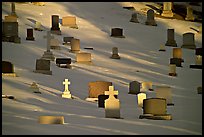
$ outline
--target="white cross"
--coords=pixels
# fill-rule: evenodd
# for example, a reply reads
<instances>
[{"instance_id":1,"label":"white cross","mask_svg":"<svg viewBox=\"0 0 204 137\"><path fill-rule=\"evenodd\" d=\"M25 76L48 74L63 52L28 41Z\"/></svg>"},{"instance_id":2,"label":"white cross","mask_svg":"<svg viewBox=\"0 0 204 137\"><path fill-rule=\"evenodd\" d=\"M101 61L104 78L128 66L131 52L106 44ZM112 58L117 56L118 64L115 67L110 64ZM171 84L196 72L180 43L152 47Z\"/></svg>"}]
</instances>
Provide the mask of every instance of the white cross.
<instances>
[{"instance_id":1,"label":"white cross","mask_svg":"<svg viewBox=\"0 0 204 137\"><path fill-rule=\"evenodd\" d=\"M50 51L50 43L51 39L55 38L53 37L55 36L52 36L50 31L47 31L47 36L44 36L44 38L47 38L47 51Z\"/></svg>"},{"instance_id":2,"label":"white cross","mask_svg":"<svg viewBox=\"0 0 204 137\"><path fill-rule=\"evenodd\" d=\"M115 99L114 95L118 95L118 91L114 91L114 86L109 86L109 91L105 91L105 95L109 95L109 99L110 98L114 97Z\"/></svg>"},{"instance_id":3,"label":"white cross","mask_svg":"<svg viewBox=\"0 0 204 137\"><path fill-rule=\"evenodd\" d=\"M63 85L65 85L65 92L68 91L69 91L68 86L70 83L67 78L66 80L65 78L65 82L64 80Z\"/></svg>"}]
</instances>

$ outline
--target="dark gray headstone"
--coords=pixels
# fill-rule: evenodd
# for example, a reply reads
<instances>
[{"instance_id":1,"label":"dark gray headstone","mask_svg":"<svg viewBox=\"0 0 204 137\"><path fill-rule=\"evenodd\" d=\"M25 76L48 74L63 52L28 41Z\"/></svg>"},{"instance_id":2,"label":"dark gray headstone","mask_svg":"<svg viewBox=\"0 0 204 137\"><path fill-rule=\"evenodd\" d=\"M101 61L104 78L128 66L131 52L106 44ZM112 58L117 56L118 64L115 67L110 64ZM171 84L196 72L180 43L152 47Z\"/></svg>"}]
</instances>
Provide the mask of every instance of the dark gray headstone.
<instances>
[{"instance_id":1,"label":"dark gray headstone","mask_svg":"<svg viewBox=\"0 0 204 137\"><path fill-rule=\"evenodd\" d=\"M181 47L182 48L192 49L196 49L195 41L194 36L195 34L190 32L188 33L184 33L183 36L183 43Z\"/></svg>"},{"instance_id":2,"label":"dark gray headstone","mask_svg":"<svg viewBox=\"0 0 204 137\"><path fill-rule=\"evenodd\" d=\"M168 29L167 32L167 41L165 45L168 46L177 47L177 44L174 37L174 29Z\"/></svg>"},{"instance_id":3,"label":"dark gray headstone","mask_svg":"<svg viewBox=\"0 0 204 137\"><path fill-rule=\"evenodd\" d=\"M34 41L35 39L33 36L33 29L31 28L29 29L27 29L27 35L26 40L30 40Z\"/></svg>"},{"instance_id":4,"label":"dark gray headstone","mask_svg":"<svg viewBox=\"0 0 204 137\"><path fill-rule=\"evenodd\" d=\"M63 64L71 64L71 58L56 58L56 63L57 65L60 64L58 65Z\"/></svg>"},{"instance_id":5,"label":"dark gray headstone","mask_svg":"<svg viewBox=\"0 0 204 137\"><path fill-rule=\"evenodd\" d=\"M51 33L52 33L56 34L61 35L61 32L59 26L59 16L57 15L52 15L52 22Z\"/></svg>"},{"instance_id":6,"label":"dark gray headstone","mask_svg":"<svg viewBox=\"0 0 204 137\"><path fill-rule=\"evenodd\" d=\"M170 58L170 64L175 64L177 68L178 67L182 67L181 63L183 62L181 58Z\"/></svg>"},{"instance_id":7,"label":"dark gray headstone","mask_svg":"<svg viewBox=\"0 0 204 137\"><path fill-rule=\"evenodd\" d=\"M123 29L121 28L112 28L111 31L111 37L125 38L123 35Z\"/></svg>"},{"instance_id":8,"label":"dark gray headstone","mask_svg":"<svg viewBox=\"0 0 204 137\"><path fill-rule=\"evenodd\" d=\"M14 73L14 67L12 63L7 61L2 61L2 73Z\"/></svg>"},{"instance_id":9,"label":"dark gray headstone","mask_svg":"<svg viewBox=\"0 0 204 137\"><path fill-rule=\"evenodd\" d=\"M50 71L50 61L49 60L41 59L37 59L36 62L36 70L46 70Z\"/></svg>"},{"instance_id":10,"label":"dark gray headstone","mask_svg":"<svg viewBox=\"0 0 204 137\"><path fill-rule=\"evenodd\" d=\"M154 18L154 10L150 9L147 11L147 19L145 23L146 25L157 26L157 25Z\"/></svg>"},{"instance_id":11,"label":"dark gray headstone","mask_svg":"<svg viewBox=\"0 0 204 137\"><path fill-rule=\"evenodd\" d=\"M138 95L136 94L140 93L140 86L141 84L137 81L134 81L130 82L129 86L129 90L128 94L133 94Z\"/></svg>"},{"instance_id":12,"label":"dark gray headstone","mask_svg":"<svg viewBox=\"0 0 204 137\"><path fill-rule=\"evenodd\" d=\"M196 48L195 56L196 55L201 55L202 57L202 48Z\"/></svg>"}]
</instances>

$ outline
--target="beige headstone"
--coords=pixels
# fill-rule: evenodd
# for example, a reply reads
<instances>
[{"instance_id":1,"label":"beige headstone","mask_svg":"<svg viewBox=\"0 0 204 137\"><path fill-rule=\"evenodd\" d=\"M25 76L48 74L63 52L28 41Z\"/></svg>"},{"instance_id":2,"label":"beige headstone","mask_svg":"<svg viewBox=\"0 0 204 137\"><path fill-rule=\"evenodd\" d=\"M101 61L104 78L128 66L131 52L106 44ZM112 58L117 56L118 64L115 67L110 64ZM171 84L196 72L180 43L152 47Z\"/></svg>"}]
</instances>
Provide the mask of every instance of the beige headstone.
<instances>
[{"instance_id":1,"label":"beige headstone","mask_svg":"<svg viewBox=\"0 0 204 137\"><path fill-rule=\"evenodd\" d=\"M79 62L91 62L91 53L81 52L80 53L76 53L76 61Z\"/></svg>"},{"instance_id":2,"label":"beige headstone","mask_svg":"<svg viewBox=\"0 0 204 137\"><path fill-rule=\"evenodd\" d=\"M195 19L194 14L193 16L193 11L192 7L188 6L187 7L187 12L185 20L187 20L194 21Z\"/></svg>"},{"instance_id":3,"label":"beige headstone","mask_svg":"<svg viewBox=\"0 0 204 137\"><path fill-rule=\"evenodd\" d=\"M146 99L146 94L144 93L141 93L137 94L138 99L137 97L138 101L138 107L141 107L142 109L143 105L143 100Z\"/></svg>"},{"instance_id":4,"label":"beige headstone","mask_svg":"<svg viewBox=\"0 0 204 137\"><path fill-rule=\"evenodd\" d=\"M80 40L78 39L72 38L74 39L71 39L70 45L71 43L71 48L70 52L71 52L75 53L80 52Z\"/></svg>"},{"instance_id":5,"label":"beige headstone","mask_svg":"<svg viewBox=\"0 0 204 137\"><path fill-rule=\"evenodd\" d=\"M142 82L140 91L143 92L147 91L152 90L152 82Z\"/></svg>"},{"instance_id":6,"label":"beige headstone","mask_svg":"<svg viewBox=\"0 0 204 137\"><path fill-rule=\"evenodd\" d=\"M156 98L162 98L166 99L167 106L168 105L174 104L172 102L172 88L168 86L157 86L155 92L156 90Z\"/></svg>"},{"instance_id":7,"label":"beige headstone","mask_svg":"<svg viewBox=\"0 0 204 137\"><path fill-rule=\"evenodd\" d=\"M39 116L38 121L38 123L43 124L64 124L64 116Z\"/></svg>"},{"instance_id":8,"label":"beige headstone","mask_svg":"<svg viewBox=\"0 0 204 137\"><path fill-rule=\"evenodd\" d=\"M51 39L50 42L50 48L53 49L60 49L60 44L59 46L60 43L58 39Z\"/></svg>"},{"instance_id":9,"label":"beige headstone","mask_svg":"<svg viewBox=\"0 0 204 137\"><path fill-rule=\"evenodd\" d=\"M8 15L9 16L5 16L5 18L4 22L17 22L17 17L16 16Z\"/></svg>"},{"instance_id":10,"label":"beige headstone","mask_svg":"<svg viewBox=\"0 0 204 137\"><path fill-rule=\"evenodd\" d=\"M65 16L67 17L62 17L62 26L68 26L72 28L78 28L76 22L76 17L72 16Z\"/></svg>"},{"instance_id":11,"label":"beige headstone","mask_svg":"<svg viewBox=\"0 0 204 137\"><path fill-rule=\"evenodd\" d=\"M44 6L45 4L45 2L31 2L35 5L40 6Z\"/></svg>"},{"instance_id":12,"label":"beige headstone","mask_svg":"<svg viewBox=\"0 0 204 137\"><path fill-rule=\"evenodd\" d=\"M202 65L202 56L201 55L197 55L196 58L196 65Z\"/></svg>"},{"instance_id":13,"label":"beige headstone","mask_svg":"<svg viewBox=\"0 0 204 137\"><path fill-rule=\"evenodd\" d=\"M177 75L176 72L176 65L174 64L169 64L169 75L172 76L176 76Z\"/></svg>"},{"instance_id":14,"label":"beige headstone","mask_svg":"<svg viewBox=\"0 0 204 137\"><path fill-rule=\"evenodd\" d=\"M173 58L178 58L182 59L182 49L180 48L173 48Z\"/></svg>"},{"instance_id":15,"label":"beige headstone","mask_svg":"<svg viewBox=\"0 0 204 137\"><path fill-rule=\"evenodd\" d=\"M68 79L64 79L66 80L62 83L65 85L65 89L63 93L62 94L62 98L72 98L72 96L69 90L68 86L70 85L70 81Z\"/></svg>"},{"instance_id":16,"label":"beige headstone","mask_svg":"<svg viewBox=\"0 0 204 137\"><path fill-rule=\"evenodd\" d=\"M174 13L173 15L172 8L172 2L163 2L163 10L161 15L165 17L173 17Z\"/></svg>"}]
</instances>

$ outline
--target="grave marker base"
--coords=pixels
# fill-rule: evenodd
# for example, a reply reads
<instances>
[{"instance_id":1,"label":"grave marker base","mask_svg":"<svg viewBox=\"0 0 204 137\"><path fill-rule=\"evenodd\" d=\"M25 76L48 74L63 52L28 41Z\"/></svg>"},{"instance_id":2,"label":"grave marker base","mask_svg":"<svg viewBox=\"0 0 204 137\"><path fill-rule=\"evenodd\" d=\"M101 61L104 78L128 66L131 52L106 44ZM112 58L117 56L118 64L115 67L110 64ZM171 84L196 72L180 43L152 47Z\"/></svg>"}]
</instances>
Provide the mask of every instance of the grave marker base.
<instances>
[{"instance_id":1,"label":"grave marker base","mask_svg":"<svg viewBox=\"0 0 204 137\"><path fill-rule=\"evenodd\" d=\"M53 49L60 50L60 46L50 46L50 49Z\"/></svg>"},{"instance_id":2,"label":"grave marker base","mask_svg":"<svg viewBox=\"0 0 204 137\"><path fill-rule=\"evenodd\" d=\"M139 118L139 119L143 119L143 118L147 119L160 120L172 120L172 115L168 114L159 115L147 114L142 114L144 115L140 115Z\"/></svg>"},{"instance_id":3,"label":"grave marker base","mask_svg":"<svg viewBox=\"0 0 204 137\"><path fill-rule=\"evenodd\" d=\"M64 124L64 116L39 116L38 121L39 124Z\"/></svg>"},{"instance_id":4,"label":"grave marker base","mask_svg":"<svg viewBox=\"0 0 204 137\"><path fill-rule=\"evenodd\" d=\"M115 54L114 54L109 58L116 59L120 59L120 56Z\"/></svg>"},{"instance_id":5,"label":"grave marker base","mask_svg":"<svg viewBox=\"0 0 204 137\"><path fill-rule=\"evenodd\" d=\"M42 70L35 70L32 72L38 73L50 75L52 75L52 71Z\"/></svg>"},{"instance_id":6,"label":"grave marker base","mask_svg":"<svg viewBox=\"0 0 204 137\"><path fill-rule=\"evenodd\" d=\"M36 39L33 37L26 37L26 40L29 40L34 41Z\"/></svg>"},{"instance_id":7,"label":"grave marker base","mask_svg":"<svg viewBox=\"0 0 204 137\"><path fill-rule=\"evenodd\" d=\"M182 45L181 48L192 49L196 49L196 45Z\"/></svg>"},{"instance_id":8,"label":"grave marker base","mask_svg":"<svg viewBox=\"0 0 204 137\"><path fill-rule=\"evenodd\" d=\"M170 40L166 42L165 45L165 46L176 47L177 47L177 44L175 40L170 41Z\"/></svg>"},{"instance_id":9,"label":"grave marker base","mask_svg":"<svg viewBox=\"0 0 204 137\"><path fill-rule=\"evenodd\" d=\"M2 76L6 76L17 77L16 73L2 73Z\"/></svg>"},{"instance_id":10,"label":"grave marker base","mask_svg":"<svg viewBox=\"0 0 204 137\"><path fill-rule=\"evenodd\" d=\"M50 32L53 34L62 35L60 30L51 30Z\"/></svg>"},{"instance_id":11,"label":"grave marker base","mask_svg":"<svg viewBox=\"0 0 204 137\"><path fill-rule=\"evenodd\" d=\"M45 59L53 61L55 60L55 58L52 52L50 51L45 51L42 57L40 58Z\"/></svg>"},{"instance_id":12,"label":"grave marker base","mask_svg":"<svg viewBox=\"0 0 204 137\"><path fill-rule=\"evenodd\" d=\"M190 65L190 68L197 69L202 69L202 65Z\"/></svg>"},{"instance_id":13,"label":"grave marker base","mask_svg":"<svg viewBox=\"0 0 204 137\"><path fill-rule=\"evenodd\" d=\"M111 37L120 38L125 38L125 36L119 36L111 35Z\"/></svg>"},{"instance_id":14,"label":"grave marker base","mask_svg":"<svg viewBox=\"0 0 204 137\"><path fill-rule=\"evenodd\" d=\"M169 73L169 76L177 76L177 73Z\"/></svg>"}]
</instances>

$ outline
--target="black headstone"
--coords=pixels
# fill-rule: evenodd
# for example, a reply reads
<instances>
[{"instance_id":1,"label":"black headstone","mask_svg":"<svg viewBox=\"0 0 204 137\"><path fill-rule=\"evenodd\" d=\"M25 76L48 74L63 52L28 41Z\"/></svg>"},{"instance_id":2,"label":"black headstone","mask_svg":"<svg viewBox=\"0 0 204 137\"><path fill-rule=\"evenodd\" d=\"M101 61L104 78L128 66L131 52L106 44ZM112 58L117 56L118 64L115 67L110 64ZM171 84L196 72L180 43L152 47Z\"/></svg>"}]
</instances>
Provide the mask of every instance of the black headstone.
<instances>
[{"instance_id":1,"label":"black headstone","mask_svg":"<svg viewBox=\"0 0 204 137\"><path fill-rule=\"evenodd\" d=\"M2 61L2 73L14 73L14 68L13 64L7 61Z\"/></svg>"},{"instance_id":2,"label":"black headstone","mask_svg":"<svg viewBox=\"0 0 204 137\"><path fill-rule=\"evenodd\" d=\"M57 15L52 15L52 26L51 30L60 30L59 25L59 16Z\"/></svg>"},{"instance_id":3,"label":"black headstone","mask_svg":"<svg viewBox=\"0 0 204 137\"><path fill-rule=\"evenodd\" d=\"M202 48L196 48L195 56L196 55L201 55L202 57Z\"/></svg>"},{"instance_id":4,"label":"black headstone","mask_svg":"<svg viewBox=\"0 0 204 137\"><path fill-rule=\"evenodd\" d=\"M98 95L98 107L106 108L105 107L105 100L109 98L109 95L100 94L102 95ZM115 98L117 98L117 95L114 95Z\"/></svg>"},{"instance_id":5,"label":"black headstone","mask_svg":"<svg viewBox=\"0 0 204 137\"><path fill-rule=\"evenodd\" d=\"M170 64L175 64L177 68L178 67L182 67L181 62L182 64L183 60L179 58L170 58Z\"/></svg>"},{"instance_id":6,"label":"black headstone","mask_svg":"<svg viewBox=\"0 0 204 137\"><path fill-rule=\"evenodd\" d=\"M32 29L27 29L27 35L26 40L32 40L33 41L34 40L33 33L33 29L31 28Z\"/></svg>"},{"instance_id":7,"label":"black headstone","mask_svg":"<svg viewBox=\"0 0 204 137\"><path fill-rule=\"evenodd\" d=\"M71 58L56 58L56 64L71 64Z\"/></svg>"},{"instance_id":8,"label":"black headstone","mask_svg":"<svg viewBox=\"0 0 204 137\"><path fill-rule=\"evenodd\" d=\"M112 28L111 32L111 36L114 37L119 37L124 38L123 33L123 29L121 28Z\"/></svg>"}]
</instances>

